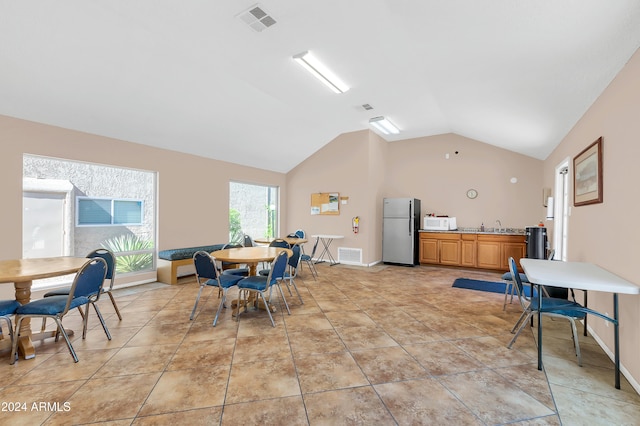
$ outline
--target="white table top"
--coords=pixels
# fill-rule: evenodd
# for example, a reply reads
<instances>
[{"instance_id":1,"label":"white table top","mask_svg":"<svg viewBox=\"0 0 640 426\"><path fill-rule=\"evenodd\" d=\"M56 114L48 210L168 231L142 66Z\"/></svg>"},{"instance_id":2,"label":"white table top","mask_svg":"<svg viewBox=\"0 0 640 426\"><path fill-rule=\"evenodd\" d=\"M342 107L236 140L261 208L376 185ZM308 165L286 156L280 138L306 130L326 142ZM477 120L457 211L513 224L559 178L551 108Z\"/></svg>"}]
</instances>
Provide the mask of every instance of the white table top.
<instances>
[{"instance_id":1,"label":"white table top","mask_svg":"<svg viewBox=\"0 0 640 426\"><path fill-rule=\"evenodd\" d=\"M341 239L345 237L341 235L332 235L320 234L318 235L312 235L312 238L316 238L318 237L324 239Z\"/></svg>"},{"instance_id":2,"label":"white table top","mask_svg":"<svg viewBox=\"0 0 640 426\"><path fill-rule=\"evenodd\" d=\"M521 258L520 263L528 279L532 283L559 287L627 294L640 294L640 286L630 282L592 263L580 262L569 262L535 259Z\"/></svg>"}]
</instances>

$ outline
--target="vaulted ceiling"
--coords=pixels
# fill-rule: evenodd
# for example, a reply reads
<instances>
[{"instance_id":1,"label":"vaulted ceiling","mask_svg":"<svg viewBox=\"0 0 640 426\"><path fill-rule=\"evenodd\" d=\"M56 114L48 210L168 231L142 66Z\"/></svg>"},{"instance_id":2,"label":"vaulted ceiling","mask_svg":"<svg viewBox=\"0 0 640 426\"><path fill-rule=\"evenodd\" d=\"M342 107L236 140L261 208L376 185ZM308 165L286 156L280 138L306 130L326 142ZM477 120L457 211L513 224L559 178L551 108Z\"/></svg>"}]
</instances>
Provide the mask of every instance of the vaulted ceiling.
<instances>
[{"instance_id":1,"label":"vaulted ceiling","mask_svg":"<svg viewBox=\"0 0 640 426\"><path fill-rule=\"evenodd\" d=\"M275 20L275 24L256 32L238 16L257 4L250 0L101 0L22 1L0 0L0 114L285 173L342 133L366 129L370 117L388 116L402 131L387 142L451 132L540 159L546 158L640 46L640 0L323 0L265 0L257 5ZM310 50L352 88L344 94L334 94L295 63L291 56ZM374 109L367 111L361 105L370 104Z\"/></svg>"}]
</instances>

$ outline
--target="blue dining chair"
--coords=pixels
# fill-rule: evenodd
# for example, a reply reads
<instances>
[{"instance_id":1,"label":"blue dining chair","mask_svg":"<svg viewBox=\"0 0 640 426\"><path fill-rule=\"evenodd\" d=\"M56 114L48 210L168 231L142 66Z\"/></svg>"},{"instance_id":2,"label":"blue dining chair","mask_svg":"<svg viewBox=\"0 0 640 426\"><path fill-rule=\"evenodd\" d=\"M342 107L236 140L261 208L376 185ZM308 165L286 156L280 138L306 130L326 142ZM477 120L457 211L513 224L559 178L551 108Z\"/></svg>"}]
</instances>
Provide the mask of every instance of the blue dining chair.
<instances>
[{"instance_id":1,"label":"blue dining chair","mask_svg":"<svg viewBox=\"0 0 640 426\"><path fill-rule=\"evenodd\" d=\"M313 259L315 255L319 241L319 237L317 237L315 242L313 246L311 254L306 254L302 253L301 256L300 260L305 263L306 263L315 281L317 277L317 271L314 264Z\"/></svg>"},{"instance_id":2,"label":"blue dining chair","mask_svg":"<svg viewBox=\"0 0 640 426\"><path fill-rule=\"evenodd\" d=\"M68 335L62 324L63 317L72 309L85 306L85 312L83 318L83 331L82 338L85 339L89 317L88 313L89 305L93 306L100 321L107 338L111 341L111 336L97 304L103 287L108 267L106 261L99 257L88 260L76 274L68 295L51 296L30 302L21 306L16 309L16 325L17 335L12 344L12 365L17 357L17 345L20 335L20 328L22 321L26 318L40 317L45 318L52 318L57 323L56 342L62 334L75 363L78 359Z\"/></svg>"},{"instance_id":3,"label":"blue dining chair","mask_svg":"<svg viewBox=\"0 0 640 426\"><path fill-rule=\"evenodd\" d=\"M275 285L278 289L289 315L290 311L280 284L282 282L287 266L287 261L289 256L286 251L281 251L274 260L267 276L259 275L247 277L238 282L238 288L241 296L244 295L244 311L247 312L248 302L248 293L254 293L258 300L262 299L273 327L275 327L275 323L271 314L271 307L269 301L272 298L267 299L266 294L268 291L271 295L271 290ZM238 309L237 320L239 322L240 312Z\"/></svg>"},{"instance_id":4,"label":"blue dining chair","mask_svg":"<svg viewBox=\"0 0 640 426\"><path fill-rule=\"evenodd\" d=\"M275 238L269 245L270 247L289 248L290 248L290 244L285 241L286 240L279 238Z\"/></svg>"},{"instance_id":5,"label":"blue dining chair","mask_svg":"<svg viewBox=\"0 0 640 426\"><path fill-rule=\"evenodd\" d=\"M288 242L283 239L277 238L270 242L269 247L284 248L290 249L292 247L291 246ZM267 268L259 271L258 274L263 276L267 276L268 275L270 270Z\"/></svg>"},{"instance_id":6,"label":"blue dining chair","mask_svg":"<svg viewBox=\"0 0 640 426\"><path fill-rule=\"evenodd\" d=\"M250 268L246 265L244 266L240 266L237 264L226 262L222 262L223 268L222 275L233 275L242 278L249 276L250 272ZM253 247L253 241L250 236L244 234L244 241L243 245L233 243L227 244L222 249L230 248Z\"/></svg>"},{"instance_id":7,"label":"blue dining chair","mask_svg":"<svg viewBox=\"0 0 640 426\"><path fill-rule=\"evenodd\" d=\"M193 320L202 292L205 286L210 286L218 288L218 294L222 296L213 321L213 326L215 327L222 308L225 307L227 293L230 288L238 283L244 277L237 275L232 275L220 274L216 266L215 260L207 251L199 251L194 254L193 259L196 272L196 278L200 287L197 296L190 318L190 320Z\"/></svg>"},{"instance_id":8,"label":"blue dining chair","mask_svg":"<svg viewBox=\"0 0 640 426\"><path fill-rule=\"evenodd\" d=\"M116 273L116 257L112 251L102 248L91 251L86 257L88 258L99 257L104 259L107 264L107 271L105 279L108 283L108 287L103 286L101 292L108 295L119 320L123 320L112 292Z\"/></svg>"},{"instance_id":9,"label":"blue dining chair","mask_svg":"<svg viewBox=\"0 0 640 426\"><path fill-rule=\"evenodd\" d=\"M290 288L292 285L301 303L304 304L301 296L295 283L294 278L296 278L300 263L301 257L301 249L299 245L294 245L291 249L292 253L287 262L288 266L285 271L283 278L284 282L286 282L289 293L292 297L292 293ZM270 270L262 270L258 273L265 276L268 275Z\"/></svg>"},{"instance_id":10,"label":"blue dining chair","mask_svg":"<svg viewBox=\"0 0 640 426\"><path fill-rule=\"evenodd\" d=\"M4 320L6 322L10 339L11 345L13 345L14 335L11 317L21 305L17 300L0 300L0 320ZM2 329L0 325L0 337L2 334Z\"/></svg>"},{"instance_id":11,"label":"blue dining chair","mask_svg":"<svg viewBox=\"0 0 640 426\"><path fill-rule=\"evenodd\" d=\"M521 332L527 324L529 319L536 315L540 314L557 318L563 318L570 322L576 354L579 366L582 366L581 354L579 345L578 336L575 320L585 319L586 315L585 310L579 303L565 299L544 296L544 291L541 300L541 311L538 310L538 294L532 291L533 297L527 297L524 290L524 285L518 272L516 263L514 258L510 257L508 261L518 300L519 300L523 309L523 312L511 331L515 335L507 346L510 350Z\"/></svg>"},{"instance_id":12,"label":"blue dining chair","mask_svg":"<svg viewBox=\"0 0 640 426\"><path fill-rule=\"evenodd\" d=\"M255 245L253 240L252 237L246 234L245 234L243 238L243 246L246 247L254 247Z\"/></svg>"},{"instance_id":13,"label":"blue dining chair","mask_svg":"<svg viewBox=\"0 0 640 426\"><path fill-rule=\"evenodd\" d=\"M515 290L515 284L512 278L511 271L509 270L502 275L502 280L505 281L505 293L504 297L503 310L506 310L507 299L510 292L511 296L510 303L512 303L514 298ZM519 276L522 283L530 285L528 278L525 273L519 273ZM546 258L549 260L553 260L555 254L555 250L551 250ZM546 291L546 288L543 285L543 291L545 291L547 296L550 296Z\"/></svg>"},{"instance_id":14,"label":"blue dining chair","mask_svg":"<svg viewBox=\"0 0 640 426\"><path fill-rule=\"evenodd\" d=\"M102 258L107 263L107 270L105 280L108 280L108 288L103 286L101 292L108 294L119 320L123 320L121 314L118 308L114 297L112 291L115 280L115 254L108 249L100 248L90 252L86 257L90 259L96 257ZM54 289L44 294L44 298L55 296L67 296L72 288L66 287L64 288ZM42 333L46 328L46 317L44 316L41 328ZM79 312L84 318L84 313L80 307L78 307Z\"/></svg>"}]
</instances>

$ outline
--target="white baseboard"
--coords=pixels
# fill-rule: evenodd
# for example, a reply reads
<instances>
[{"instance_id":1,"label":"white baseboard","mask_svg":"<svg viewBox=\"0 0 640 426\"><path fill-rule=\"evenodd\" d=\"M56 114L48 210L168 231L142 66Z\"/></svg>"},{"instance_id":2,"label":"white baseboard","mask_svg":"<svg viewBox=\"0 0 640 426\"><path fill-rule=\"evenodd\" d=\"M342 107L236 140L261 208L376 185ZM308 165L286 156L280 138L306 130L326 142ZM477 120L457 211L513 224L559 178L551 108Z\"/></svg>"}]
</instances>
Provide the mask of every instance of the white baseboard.
<instances>
[{"instance_id":1,"label":"white baseboard","mask_svg":"<svg viewBox=\"0 0 640 426\"><path fill-rule=\"evenodd\" d=\"M611 360L615 363L615 354L610 350L593 330L590 326L587 326L587 329L590 334ZM620 366L620 371L629 382L638 394L640 394L640 384L634 379L630 373L624 366L621 361Z\"/></svg>"}]
</instances>

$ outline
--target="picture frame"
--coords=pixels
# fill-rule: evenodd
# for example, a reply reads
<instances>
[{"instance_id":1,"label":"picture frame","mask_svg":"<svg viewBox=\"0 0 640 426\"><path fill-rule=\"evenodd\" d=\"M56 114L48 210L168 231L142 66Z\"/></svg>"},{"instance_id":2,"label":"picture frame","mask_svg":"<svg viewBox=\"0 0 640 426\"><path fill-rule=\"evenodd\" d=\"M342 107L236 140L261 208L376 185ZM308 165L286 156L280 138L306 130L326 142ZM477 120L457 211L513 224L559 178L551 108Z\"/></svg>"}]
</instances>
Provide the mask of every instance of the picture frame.
<instances>
[{"instance_id":1,"label":"picture frame","mask_svg":"<svg viewBox=\"0 0 640 426\"><path fill-rule=\"evenodd\" d=\"M601 203L603 202L603 169L602 165L603 147L603 138L600 137L577 155L573 161L573 169L574 183L573 188L574 202L574 206L580 206Z\"/></svg>"}]
</instances>

